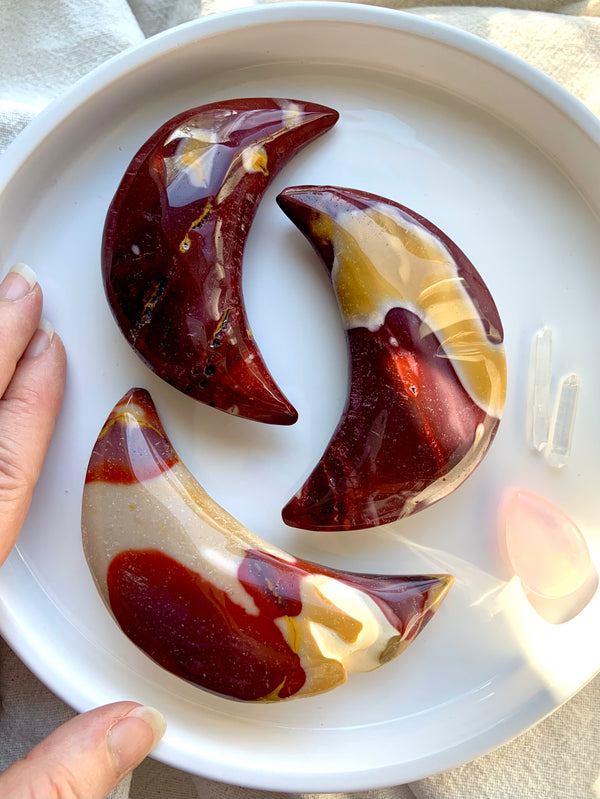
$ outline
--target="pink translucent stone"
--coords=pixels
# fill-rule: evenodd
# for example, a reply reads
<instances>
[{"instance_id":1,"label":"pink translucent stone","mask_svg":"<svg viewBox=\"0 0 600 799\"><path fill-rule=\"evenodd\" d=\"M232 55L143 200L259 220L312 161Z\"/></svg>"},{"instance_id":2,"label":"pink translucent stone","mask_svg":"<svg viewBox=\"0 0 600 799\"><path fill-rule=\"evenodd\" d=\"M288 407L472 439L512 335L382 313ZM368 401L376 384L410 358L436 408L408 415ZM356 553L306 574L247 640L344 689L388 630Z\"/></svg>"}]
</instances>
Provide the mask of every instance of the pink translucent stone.
<instances>
[{"instance_id":1,"label":"pink translucent stone","mask_svg":"<svg viewBox=\"0 0 600 799\"><path fill-rule=\"evenodd\" d=\"M556 599L571 594L583 585L593 569L588 546L582 534L572 520L560 509L548 501L532 493L518 490L512 496L507 504L505 518L505 530L507 554L513 569L525 588L542 597Z\"/></svg>"}]
</instances>

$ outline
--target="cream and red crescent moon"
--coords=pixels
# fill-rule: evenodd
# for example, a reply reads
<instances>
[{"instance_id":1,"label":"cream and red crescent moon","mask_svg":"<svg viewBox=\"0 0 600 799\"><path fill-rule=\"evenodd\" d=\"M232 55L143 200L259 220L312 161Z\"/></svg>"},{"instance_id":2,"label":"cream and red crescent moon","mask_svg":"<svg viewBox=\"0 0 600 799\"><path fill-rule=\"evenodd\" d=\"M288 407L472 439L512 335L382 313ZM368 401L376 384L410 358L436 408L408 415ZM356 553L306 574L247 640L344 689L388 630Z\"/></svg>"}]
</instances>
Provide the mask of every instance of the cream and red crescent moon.
<instances>
[{"instance_id":1,"label":"cream and red crescent moon","mask_svg":"<svg viewBox=\"0 0 600 799\"><path fill-rule=\"evenodd\" d=\"M282 209L314 246L331 276L348 339L351 363L349 395L343 415L319 463L282 512L286 524L312 530L338 530L367 528L388 523L428 507L458 487L480 463L495 436L504 405L506 389L506 363L501 320L491 295L478 272L461 249L430 221L393 201L361 191L335 187L299 186L284 190L277 199Z\"/></svg>"},{"instance_id":2,"label":"cream and red crescent moon","mask_svg":"<svg viewBox=\"0 0 600 799\"><path fill-rule=\"evenodd\" d=\"M261 198L272 179L299 150L332 127L338 119L338 112L317 104L278 98L247 98L215 103L186 111L168 121L148 139L130 163L107 213L102 248L102 268L107 299L120 329L143 361L163 379L191 397L227 412L266 423L291 424L297 420L297 412L277 387L253 338L244 305L242 286L242 262L247 236Z\"/></svg>"},{"instance_id":3,"label":"cream and red crescent moon","mask_svg":"<svg viewBox=\"0 0 600 799\"><path fill-rule=\"evenodd\" d=\"M372 671L400 654L431 619L454 581L450 575L405 576L352 574L295 558L254 535L209 497L180 460L169 441L147 390L132 389L117 403L101 431L90 458L83 495L82 530L85 555L100 594L125 634L163 668L209 691L237 700L274 701L326 692L346 681L348 672Z\"/></svg>"}]
</instances>

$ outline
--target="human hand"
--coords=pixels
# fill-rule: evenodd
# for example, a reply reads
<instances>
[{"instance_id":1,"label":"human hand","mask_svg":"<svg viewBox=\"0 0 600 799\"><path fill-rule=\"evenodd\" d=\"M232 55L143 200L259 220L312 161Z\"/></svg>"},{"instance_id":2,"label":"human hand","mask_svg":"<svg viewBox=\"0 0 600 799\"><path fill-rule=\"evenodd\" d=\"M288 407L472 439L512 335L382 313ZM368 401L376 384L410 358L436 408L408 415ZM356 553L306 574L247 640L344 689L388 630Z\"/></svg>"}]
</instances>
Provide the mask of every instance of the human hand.
<instances>
[{"instance_id":1,"label":"human hand","mask_svg":"<svg viewBox=\"0 0 600 799\"><path fill-rule=\"evenodd\" d=\"M42 293L34 273L29 267L21 264L12 268L0 284L0 564L4 562L16 540L26 516L50 441L62 399L66 372L66 357L63 343L50 324L41 318L43 300ZM125 701L98 708L71 719L34 748L24 759L12 765L0 775L0 798L65 799L103 797L125 777L148 753L162 736L166 726L163 716L156 710Z\"/></svg>"},{"instance_id":2,"label":"human hand","mask_svg":"<svg viewBox=\"0 0 600 799\"><path fill-rule=\"evenodd\" d=\"M33 490L41 471L62 399L66 372L66 356L62 342L49 323L41 319L43 296L34 272L27 266L20 264L12 268L0 284L0 563L4 562L16 540L28 511Z\"/></svg>"}]
</instances>

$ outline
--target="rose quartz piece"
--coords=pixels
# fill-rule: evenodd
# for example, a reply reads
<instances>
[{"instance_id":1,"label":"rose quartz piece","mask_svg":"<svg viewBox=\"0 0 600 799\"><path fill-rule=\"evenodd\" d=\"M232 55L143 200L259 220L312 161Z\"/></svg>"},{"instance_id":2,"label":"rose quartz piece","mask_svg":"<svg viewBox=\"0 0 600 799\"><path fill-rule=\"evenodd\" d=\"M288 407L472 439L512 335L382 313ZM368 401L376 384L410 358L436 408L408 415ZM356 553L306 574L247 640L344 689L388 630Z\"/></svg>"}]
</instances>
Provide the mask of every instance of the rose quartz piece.
<instances>
[{"instance_id":1,"label":"rose quartz piece","mask_svg":"<svg viewBox=\"0 0 600 799\"><path fill-rule=\"evenodd\" d=\"M583 585L593 569L588 546L583 536L575 524L562 510L543 498L523 490L516 490L507 505L505 519L505 530L507 554L514 571L525 588L543 597L556 599L571 594Z\"/></svg>"}]
</instances>

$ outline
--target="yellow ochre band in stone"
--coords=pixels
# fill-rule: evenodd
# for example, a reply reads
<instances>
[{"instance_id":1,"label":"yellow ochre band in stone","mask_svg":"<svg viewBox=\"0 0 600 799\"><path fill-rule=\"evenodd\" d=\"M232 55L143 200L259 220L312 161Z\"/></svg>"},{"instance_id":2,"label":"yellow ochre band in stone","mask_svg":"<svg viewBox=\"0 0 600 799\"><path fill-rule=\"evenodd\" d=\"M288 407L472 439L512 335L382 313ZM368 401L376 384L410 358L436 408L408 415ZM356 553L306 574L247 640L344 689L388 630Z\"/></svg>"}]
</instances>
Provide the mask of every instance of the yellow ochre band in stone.
<instances>
[{"instance_id":1,"label":"yellow ochre band in stone","mask_svg":"<svg viewBox=\"0 0 600 799\"><path fill-rule=\"evenodd\" d=\"M506 362L503 345L490 342L484 329L478 310L463 285L453 258L445 246L424 228L411 222L398 211L382 204L365 210L344 212L335 219L321 212L313 224L313 234L332 242L335 255L332 276L345 324L348 329L361 326L373 331L379 328L391 308L404 307L416 313L423 320L422 332L424 336L433 331L441 343L439 355L450 359L463 386L476 404L492 416L499 418L503 410L506 392Z\"/></svg>"}]
</instances>

